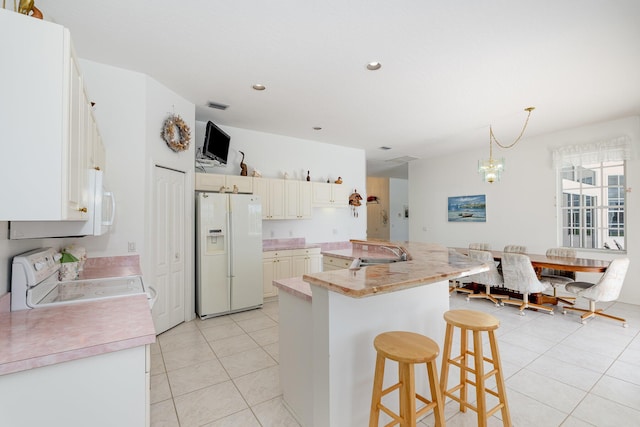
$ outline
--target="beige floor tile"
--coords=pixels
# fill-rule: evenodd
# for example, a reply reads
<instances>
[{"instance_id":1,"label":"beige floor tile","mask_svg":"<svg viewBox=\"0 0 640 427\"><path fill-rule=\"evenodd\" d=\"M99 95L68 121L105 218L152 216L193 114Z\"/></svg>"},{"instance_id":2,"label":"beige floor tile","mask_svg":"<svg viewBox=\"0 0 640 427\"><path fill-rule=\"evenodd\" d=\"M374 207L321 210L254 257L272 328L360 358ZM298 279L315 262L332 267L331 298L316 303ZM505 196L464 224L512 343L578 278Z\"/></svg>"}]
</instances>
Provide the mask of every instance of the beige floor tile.
<instances>
[{"instance_id":1,"label":"beige floor tile","mask_svg":"<svg viewBox=\"0 0 640 427\"><path fill-rule=\"evenodd\" d=\"M264 346L270 344L272 344L279 341L279 330L277 326L268 328L257 331L251 332L249 334L260 346Z\"/></svg>"},{"instance_id":2,"label":"beige floor tile","mask_svg":"<svg viewBox=\"0 0 640 427\"><path fill-rule=\"evenodd\" d=\"M270 318L265 315L264 316L251 318L249 319L237 321L235 322L246 332L252 332L262 330L269 328L277 327L277 323Z\"/></svg>"},{"instance_id":3,"label":"beige floor tile","mask_svg":"<svg viewBox=\"0 0 640 427\"><path fill-rule=\"evenodd\" d=\"M151 375L156 375L161 373L166 372L164 361L162 354L160 352L158 353L152 353L151 356Z\"/></svg>"},{"instance_id":4,"label":"beige floor tile","mask_svg":"<svg viewBox=\"0 0 640 427\"><path fill-rule=\"evenodd\" d=\"M253 413L249 408L244 410L236 413L224 418L205 425L202 427L262 427L258 421L255 417Z\"/></svg>"},{"instance_id":5,"label":"beige floor tile","mask_svg":"<svg viewBox=\"0 0 640 427\"><path fill-rule=\"evenodd\" d=\"M164 373L157 375L153 375L150 377L151 389L151 403L157 403L164 400L171 399L172 397L171 391L167 377L168 376Z\"/></svg>"},{"instance_id":6,"label":"beige floor tile","mask_svg":"<svg viewBox=\"0 0 640 427\"><path fill-rule=\"evenodd\" d=\"M286 408L280 397L274 399L252 407L252 409L263 427L299 427L300 425Z\"/></svg>"},{"instance_id":7,"label":"beige floor tile","mask_svg":"<svg viewBox=\"0 0 640 427\"><path fill-rule=\"evenodd\" d=\"M213 385L227 381L230 379L227 373L221 364L216 358L205 362L168 372L168 379L173 395L178 396Z\"/></svg>"},{"instance_id":8,"label":"beige floor tile","mask_svg":"<svg viewBox=\"0 0 640 427\"><path fill-rule=\"evenodd\" d=\"M162 353L167 371L170 371L188 366L215 359L215 355L207 343L201 343L199 344L194 344L188 347L178 350Z\"/></svg>"},{"instance_id":9,"label":"beige floor tile","mask_svg":"<svg viewBox=\"0 0 640 427\"><path fill-rule=\"evenodd\" d=\"M231 381L215 385L183 395L178 396L174 399L179 421L181 427L193 427L198 426L218 420L247 408L245 401Z\"/></svg>"},{"instance_id":10,"label":"beige floor tile","mask_svg":"<svg viewBox=\"0 0 640 427\"><path fill-rule=\"evenodd\" d=\"M173 400L167 400L151 405L150 411L151 427L179 427L177 416L175 409Z\"/></svg>"},{"instance_id":11,"label":"beige floor tile","mask_svg":"<svg viewBox=\"0 0 640 427\"><path fill-rule=\"evenodd\" d=\"M195 322L191 321L189 322L184 322L164 332L159 336L161 337L165 337L177 334L185 333L185 332L197 330L197 326L196 326Z\"/></svg>"},{"instance_id":12,"label":"beige floor tile","mask_svg":"<svg viewBox=\"0 0 640 427\"><path fill-rule=\"evenodd\" d=\"M159 338L160 346L163 352L167 352L181 349L199 343L206 343L206 341L200 330L196 328L195 330L189 330L182 333L177 333L166 336L162 336Z\"/></svg>"},{"instance_id":13,"label":"beige floor tile","mask_svg":"<svg viewBox=\"0 0 640 427\"><path fill-rule=\"evenodd\" d=\"M254 318L264 317L265 315L262 311L261 309L253 309L255 310L250 310L237 313L235 313L228 316L236 322L249 319Z\"/></svg>"},{"instance_id":14,"label":"beige floor tile","mask_svg":"<svg viewBox=\"0 0 640 427\"><path fill-rule=\"evenodd\" d=\"M586 391L571 386L560 382L552 378L549 378L525 368L507 380L506 384L509 391L514 390L532 398L548 406L556 409L568 415L580 402L586 396Z\"/></svg>"},{"instance_id":15,"label":"beige floor tile","mask_svg":"<svg viewBox=\"0 0 640 427\"><path fill-rule=\"evenodd\" d=\"M210 327L201 330L203 334L207 341L211 342L212 341L219 340L245 334L245 331L241 328L234 322Z\"/></svg>"},{"instance_id":16,"label":"beige floor tile","mask_svg":"<svg viewBox=\"0 0 640 427\"><path fill-rule=\"evenodd\" d=\"M247 334L243 334L236 336L210 342L210 345L218 358L232 355L241 352L257 348L260 346Z\"/></svg>"},{"instance_id":17,"label":"beige floor tile","mask_svg":"<svg viewBox=\"0 0 640 427\"><path fill-rule=\"evenodd\" d=\"M228 316L218 316L220 317L215 317L202 320L197 317L194 321L199 329L206 329L211 327L218 326L235 322Z\"/></svg>"},{"instance_id":18,"label":"beige floor tile","mask_svg":"<svg viewBox=\"0 0 640 427\"><path fill-rule=\"evenodd\" d=\"M598 427L610 427L633 426L637 426L640 419L640 411L590 393L578 406L571 414L574 418L589 422Z\"/></svg>"},{"instance_id":19,"label":"beige floor tile","mask_svg":"<svg viewBox=\"0 0 640 427\"><path fill-rule=\"evenodd\" d=\"M604 375L593 388L591 393L616 402L634 409L640 409L640 385L635 384L616 378Z\"/></svg>"},{"instance_id":20,"label":"beige floor tile","mask_svg":"<svg viewBox=\"0 0 640 427\"><path fill-rule=\"evenodd\" d=\"M236 378L277 364L262 348L259 348L239 353L226 357L220 358L220 361L231 377L232 378Z\"/></svg>"},{"instance_id":21,"label":"beige floor tile","mask_svg":"<svg viewBox=\"0 0 640 427\"><path fill-rule=\"evenodd\" d=\"M277 365L269 368L263 369L234 379L233 381L240 392L250 406L254 406L258 404L272 399L282 394L279 378L279 368Z\"/></svg>"},{"instance_id":22,"label":"beige floor tile","mask_svg":"<svg viewBox=\"0 0 640 427\"><path fill-rule=\"evenodd\" d=\"M263 346L263 349L272 357L273 357L276 362L279 362L279 342L275 342L277 343L274 343Z\"/></svg>"}]
</instances>

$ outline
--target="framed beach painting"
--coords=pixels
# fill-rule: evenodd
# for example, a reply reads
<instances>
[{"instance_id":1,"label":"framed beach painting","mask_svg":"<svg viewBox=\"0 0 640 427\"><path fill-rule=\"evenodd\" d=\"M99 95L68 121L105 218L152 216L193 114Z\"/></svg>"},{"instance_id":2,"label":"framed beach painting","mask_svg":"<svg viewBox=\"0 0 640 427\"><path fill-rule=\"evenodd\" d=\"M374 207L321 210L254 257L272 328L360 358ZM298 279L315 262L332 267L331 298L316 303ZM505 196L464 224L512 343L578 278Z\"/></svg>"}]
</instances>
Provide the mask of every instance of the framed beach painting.
<instances>
[{"instance_id":1,"label":"framed beach painting","mask_svg":"<svg viewBox=\"0 0 640 427\"><path fill-rule=\"evenodd\" d=\"M448 222L486 222L486 195L473 195L471 196L462 196L448 197Z\"/></svg>"}]
</instances>

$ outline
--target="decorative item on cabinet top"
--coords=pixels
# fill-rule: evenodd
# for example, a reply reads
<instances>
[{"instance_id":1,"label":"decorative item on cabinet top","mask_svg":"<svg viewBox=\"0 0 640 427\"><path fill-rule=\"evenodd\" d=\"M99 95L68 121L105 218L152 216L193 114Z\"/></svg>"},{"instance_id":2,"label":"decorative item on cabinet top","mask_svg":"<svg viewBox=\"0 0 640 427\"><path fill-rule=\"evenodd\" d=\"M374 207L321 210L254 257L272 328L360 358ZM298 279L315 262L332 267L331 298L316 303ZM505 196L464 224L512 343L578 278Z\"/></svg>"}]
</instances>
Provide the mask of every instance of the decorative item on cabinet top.
<instances>
[{"instance_id":1,"label":"decorative item on cabinet top","mask_svg":"<svg viewBox=\"0 0 640 427\"><path fill-rule=\"evenodd\" d=\"M179 115L171 114L164 122L161 137L174 152L186 151L189 147L191 135L189 127Z\"/></svg>"},{"instance_id":2,"label":"decorative item on cabinet top","mask_svg":"<svg viewBox=\"0 0 640 427\"><path fill-rule=\"evenodd\" d=\"M244 163L244 161L245 155L243 151L239 151L239 152L242 156L242 158L240 162L241 173L239 174L242 176L247 176L248 172L248 169L246 163Z\"/></svg>"},{"instance_id":3,"label":"decorative item on cabinet top","mask_svg":"<svg viewBox=\"0 0 640 427\"><path fill-rule=\"evenodd\" d=\"M43 19L43 15L41 11L34 5L34 0L20 0L19 4L16 8L16 0L14 0L14 10L22 14L33 17L39 19ZM6 8L6 0L3 0L2 8Z\"/></svg>"}]
</instances>

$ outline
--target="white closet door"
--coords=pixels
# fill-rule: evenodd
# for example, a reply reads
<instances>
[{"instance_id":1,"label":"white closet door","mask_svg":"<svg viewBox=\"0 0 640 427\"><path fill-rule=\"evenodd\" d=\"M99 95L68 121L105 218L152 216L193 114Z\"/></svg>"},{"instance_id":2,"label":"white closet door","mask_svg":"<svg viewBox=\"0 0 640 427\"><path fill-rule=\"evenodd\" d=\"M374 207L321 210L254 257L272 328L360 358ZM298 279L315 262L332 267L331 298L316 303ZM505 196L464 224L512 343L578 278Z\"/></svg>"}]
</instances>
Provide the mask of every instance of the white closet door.
<instances>
[{"instance_id":1,"label":"white closet door","mask_svg":"<svg viewBox=\"0 0 640 427\"><path fill-rule=\"evenodd\" d=\"M153 308L154 325L158 334L163 332L185 321L185 266L184 262L185 250L185 238L184 234L185 226L185 208L184 204L185 178L184 173L156 166L154 172L153 232L151 249L154 253L154 271L153 278L147 282L155 287L158 292L158 298Z\"/></svg>"}]
</instances>

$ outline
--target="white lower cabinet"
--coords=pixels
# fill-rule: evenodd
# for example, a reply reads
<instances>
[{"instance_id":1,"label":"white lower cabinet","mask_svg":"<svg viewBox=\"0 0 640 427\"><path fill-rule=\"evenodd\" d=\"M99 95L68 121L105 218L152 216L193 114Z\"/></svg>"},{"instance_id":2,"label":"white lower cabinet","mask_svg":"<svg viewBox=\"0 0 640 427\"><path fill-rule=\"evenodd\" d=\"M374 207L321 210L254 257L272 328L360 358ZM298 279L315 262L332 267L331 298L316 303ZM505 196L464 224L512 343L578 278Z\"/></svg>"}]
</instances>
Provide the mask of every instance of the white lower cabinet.
<instances>
[{"instance_id":1,"label":"white lower cabinet","mask_svg":"<svg viewBox=\"0 0 640 427\"><path fill-rule=\"evenodd\" d=\"M0 426L27 426L78 427L149 426L149 404L150 400L148 354L148 346L141 346L60 363L0 376Z\"/></svg>"},{"instance_id":2,"label":"white lower cabinet","mask_svg":"<svg viewBox=\"0 0 640 427\"><path fill-rule=\"evenodd\" d=\"M327 271L343 269L349 268L352 262L352 260L336 257L329 256L325 255L323 258L323 271Z\"/></svg>"},{"instance_id":3,"label":"white lower cabinet","mask_svg":"<svg viewBox=\"0 0 640 427\"><path fill-rule=\"evenodd\" d=\"M318 272L322 271L322 256L320 253L320 248L314 248L310 249L300 249L292 251L292 265L293 269L292 273L292 277L297 277L305 274Z\"/></svg>"},{"instance_id":4,"label":"white lower cabinet","mask_svg":"<svg viewBox=\"0 0 640 427\"><path fill-rule=\"evenodd\" d=\"M273 280L283 279L300 276L310 273L320 272L322 264L322 256L320 252L320 248L310 248L306 249L300 249L276 251L269 251L263 252L263 286L264 298L273 297L278 294L277 289L273 285Z\"/></svg>"}]
</instances>

